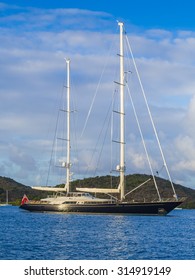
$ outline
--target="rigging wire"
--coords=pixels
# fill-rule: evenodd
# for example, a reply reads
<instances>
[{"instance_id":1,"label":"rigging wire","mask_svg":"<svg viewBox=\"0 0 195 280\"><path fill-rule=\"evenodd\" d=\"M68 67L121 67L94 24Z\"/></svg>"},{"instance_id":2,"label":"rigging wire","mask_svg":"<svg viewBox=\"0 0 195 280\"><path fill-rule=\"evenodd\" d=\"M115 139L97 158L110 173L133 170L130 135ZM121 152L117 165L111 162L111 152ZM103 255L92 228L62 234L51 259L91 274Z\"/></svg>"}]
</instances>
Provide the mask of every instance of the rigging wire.
<instances>
[{"instance_id":1,"label":"rigging wire","mask_svg":"<svg viewBox=\"0 0 195 280\"><path fill-rule=\"evenodd\" d=\"M100 160L103 150L104 146L108 131L109 123L110 125L111 117L110 110L112 106L110 104L110 106L107 113L104 124L106 125L106 121L108 117L108 122L105 135L103 140L102 145L98 158L96 167L95 172L96 174ZM103 129L102 130L103 132Z\"/></svg>"},{"instance_id":2,"label":"rigging wire","mask_svg":"<svg viewBox=\"0 0 195 280\"><path fill-rule=\"evenodd\" d=\"M107 56L105 60L104 66L99 79L94 95L88 112L84 125L83 129L81 133L81 137L82 137L84 133L87 126L88 121L90 117L91 113L92 110L97 96L97 94L99 90L102 80L105 70L107 67L111 52L112 49L114 44L114 43L113 39L111 45L110 43L110 48L109 48Z\"/></svg>"},{"instance_id":3,"label":"rigging wire","mask_svg":"<svg viewBox=\"0 0 195 280\"><path fill-rule=\"evenodd\" d=\"M51 170L52 163L54 155L54 149L56 141L56 137L58 128L58 123L60 112L60 110L58 110L57 119L55 127L55 131L53 139L51 154L50 158L48 171L47 174L46 182L46 186L48 186L49 178Z\"/></svg>"},{"instance_id":4,"label":"rigging wire","mask_svg":"<svg viewBox=\"0 0 195 280\"><path fill-rule=\"evenodd\" d=\"M108 109L107 113L105 117L103 125L97 139L96 144L93 150L92 155L87 168L86 173L89 171L89 168L92 162L95 155L95 153L97 150L97 148L104 130L106 129L106 134L104 137L103 142L101 146L101 148L97 161L96 167L94 171L94 177L97 171L98 165L99 161L100 163L101 154L102 156L103 147L105 143L107 132L111 117L110 118L111 103ZM107 127L107 128L105 128L107 122L108 122Z\"/></svg>"},{"instance_id":5,"label":"rigging wire","mask_svg":"<svg viewBox=\"0 0 195 280\"><path fill-rule=\"evenodd\" d=\"M158 145L163 161L167 174L169 178L174 195L174 196L178 201L177 195L174 188L173 183L171 178L170 173L168 169L164 155L160 142L156 129L149 106L147 100L145 92L143 86L138 70L137 66L135 62L134 56L129 42L127 35L125 35L126 40L129 50L131 54L132 59L135 69L139 82L141 90L148 112L153 129Z\"/></svg>"},{"instance_id":6,"label":"rigging wire","mask_svg":"<svg viewBox=\"0 0 195 280\"><path fill-rule=\"evenodd\" d=\"M148 152L144 139L142 131L138 117L134 104L130 91L128 84L126 83L127 88L130 99L132 106L135 117L137 124L138 128L141 138L142 142L146 155L149 166L153 179L156 190L160 201L162 201L156 181L152 167L149 156Z\"/></svg>"},{"instance_id":7,"label":"rigging wire","mask_svg":"<svg viewBox=\"0 0 195 280\"><path fill-rule=\"evenodd\" d=\"M71 75L71 101L70 99L72 106L71 104L71 108L74 108L70 111L72 112L74 117L72 118L71 119L72 124L70 125L74 128L71 131L71 143L73 143L71 146L71 150L74 155L75 153L76 161L76 166L77 170L76 174L80 174L80 161L77 159L79 159L78 136L78 116L77 111L78 113L77 107L78 107L77 103L76 94L73 94L77 91L76 88L74 78L75 77ZM73 164L74 164L74 162L70 163ZM71 175L74 175L72 172ZM72 155L71 158L73 158Z\"/></svg>"},{"instance_id":8,"label":"rigging wire","mask_svg":"<svg viewBox=\"0 0 195 280\"><path fill-rule=\"evenodd\" d=\"M46 185L47 187L49 182L52 166L54 171L54 165L56 168L57 156L57 151L58 141L57 136L59 128L60 117L60 113L63 111L67 111L65 109L65 101L64 97L66 85L65 86L66 80L66 78L65 75L62 84L62 86L60 96L57 103L58 103L57 108L58 108L56 120L55 125L54 134L52 144L51 153L49 162L49 166L46 179ZM65 121L63 117L62 121L63 120L62 126L64 126ZM62 169L61 171L61 177L65 175L63 174L62 173ZM61 138L62 139L64 139L65 138L63 134ZM62 129L62 133L64 133L64 129ZM58 165L57 167L59 167ZM62 149L61 150L62 152ZM62 154L61 155L62 157Z\"/></svg>"},{"instance_id":9,"label":"rigging wire","mask_svg":"<svg viewBox=\"0 0 195 280\"><path fill-rule=\"evenodd\" d=\"M86 118L83 129L81 133L81 137L84 135L89 119L98 93L100 90L100 85L101 87L103 77L108 66L109 59L111 58L112 50L113 50L113 46L115 43L117 37L115 37L115 40L112 40L106 57L102 72L101 73L98 84L95 91L91 104ZM111 105L111 103L105 117L103 126L100 132L99 133L95 146L93 150L92 155L87 166L87 167L85 174L86 177L86 174L89 170L89 168L92 162L95 155L95 153L97 150L98 144L100 143L100 139L102 136L102 134L105 129L106 122L108 118ZM103 141L100 154L97 160L98 165L99 164L101 156L103 149L104 143L105 145L106 135L103 140ZM97 172L98 166L97 164L97 166L95 169L95 173ZM107 131L106 129L106 133L107 135ZM110 122L109 120L108 124ZM110 118L111 120L111 115ZM117 27L118 29L118 26Z\"/></svg>"}]
</instances>

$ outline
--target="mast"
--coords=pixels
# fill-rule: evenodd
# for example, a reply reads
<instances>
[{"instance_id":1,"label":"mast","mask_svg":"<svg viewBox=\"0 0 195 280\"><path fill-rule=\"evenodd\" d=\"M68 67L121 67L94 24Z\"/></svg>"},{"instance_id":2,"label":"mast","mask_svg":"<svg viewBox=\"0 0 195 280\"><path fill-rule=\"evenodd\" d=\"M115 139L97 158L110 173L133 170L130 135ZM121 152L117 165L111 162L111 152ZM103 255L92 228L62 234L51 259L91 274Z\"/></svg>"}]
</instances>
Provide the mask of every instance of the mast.
<instances>
[{"instance_id":1,"label":"mast","mask_svg":"<svg viewBox=\"0 0 195 280\"><path fill-rule=\"evenodd\" d=\"M8 205L9 204L8 199L8 190L6 190L6 204Z\"/></svg>"},{"instance_id":2,"label":"mast","mask_svg":"<svg viewBox=\"0 0 195 280\"><path fill-rule=\"evenodd\" d=\"M71 165L70 160L70 59L66 59L67 69L67 86L66 84L67 90L67 160L65 165L66 169L66 182L65 186L67 193L70 191L70 169Z\"/></svg>"},{"instance_id":3,"label":"mast","mask_svg":"<svg viewBox=\"0 0 195 280\"><path fill-rule=\"evenodd\" d=\"M120 185L121 197L121 201L124 199L125 195L125 179L124 181L125 173L125 137L124 126L125 118L124 120L125 115L124 104L124 55L123 36L123 24L122 22L118 22L118 23L120 30L120 51L119 55L120 59L120 83L119 81L120 87L120 171Z\"/></svg>"}]
</instances>

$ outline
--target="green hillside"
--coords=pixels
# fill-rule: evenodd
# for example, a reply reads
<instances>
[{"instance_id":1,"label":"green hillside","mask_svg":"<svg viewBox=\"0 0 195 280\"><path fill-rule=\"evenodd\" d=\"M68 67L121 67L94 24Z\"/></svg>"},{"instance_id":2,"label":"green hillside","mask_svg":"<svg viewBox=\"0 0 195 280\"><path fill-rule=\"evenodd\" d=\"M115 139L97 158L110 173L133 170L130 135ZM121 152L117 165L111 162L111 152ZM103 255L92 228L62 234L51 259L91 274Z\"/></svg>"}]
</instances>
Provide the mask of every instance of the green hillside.
<instances>
[{"instance_id":1,"label":"green hillside","mask_svg":"<svg viewBox=\"0 0 195 280\"><path fill-rule=\"evenodd\" d=\"M100 176L102 177L88 178L83 180L79 180L72 182L72 186L75 191L75 187L83 187L110 188L111 184L116 189L119 183L119 177L115 177L105 176ZM146 201L157 200L158 198L156 189L154 185L153 180L152 180L145 184L127 196L127 201L141 201L145 200ZM174 184L175 189L178 197L186 197L186 201L182 205L183 208L195 208L195 190L182 186L178 184ZM126 193L127 193L152 177L148 175L138 174L134 174L132 175L128 175L125 177L126 181L125 180L126 188ZM172 187L169 181L158 177L156 177L156 181L160 192L161 198L166 199L171 198L173 195Z\"/></svg>"},{"instance_id":2,"label":"green hillside","mask_svg":"<svg viewBox=\"0 0 195 280\"><path fill-rule=\"evenodd\" d=\"M0 177L0 203L5 203L6 191L8 189L9 197L9 203L16 205L19 205L24 193L31 199L39 199L47 196L47 192L37 191L34 190L29 187L17 182L12 179L5 177ZM108 188L112 185L113 188L117 188L119 181L119 177L100 176L92 178L85 178L87 179L73 181L71 184L73 192L77 187L85 187ZM127 200L131 201L135 200L136 201L144 201L154 200L158 199L156 190L154 185L153 180L151 180L132 193L127 196ZM179 197L187 197L186 201L182 205L183 208L195 208L195 190L185 187L180 185L174 184L176 192ZM126 193L144 182L150 178L150 176L141 174L134 174L132 175L127 175L125 185L126 183ZM169 181L158 177L155 178L159 187L161 197L164 199L169 198L173 196L173 192Z\"/></svg>"},{"instance_id":3,"label":"green hillside","mask_svg":"<svg viewBox=\"0 0 195 280\"><path fill-rule=\"evenodd\" d=\"M21 200L24 194L25 194L30 197L28 198L35 199L39 199L45 197L45 192L41 192L37 191L31 189L31 187L23 185L23 184L17 182L10 178L0 176L0 203L5 203L6 199L6 190L8 190L8 195L9 203L15 205L20 205Z\"/></svg>"}]
</instances>

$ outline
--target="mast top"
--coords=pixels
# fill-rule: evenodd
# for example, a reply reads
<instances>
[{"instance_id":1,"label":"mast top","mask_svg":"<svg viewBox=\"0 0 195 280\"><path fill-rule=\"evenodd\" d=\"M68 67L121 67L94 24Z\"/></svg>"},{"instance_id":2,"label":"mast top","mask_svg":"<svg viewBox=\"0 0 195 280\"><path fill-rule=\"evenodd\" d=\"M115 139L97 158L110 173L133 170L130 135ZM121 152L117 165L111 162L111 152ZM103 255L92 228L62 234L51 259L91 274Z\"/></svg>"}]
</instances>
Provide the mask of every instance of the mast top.
<instances>
[{"instance_id":1,"label":"mast top","mask_svg":"<svg viewBox=\"0 0 195 280\"><path fill-rule=\"evenodd\" d=\"M117 21L119 26L123 26L125 24L123 22L119 21Z\"/></svg>"}]
</instances>

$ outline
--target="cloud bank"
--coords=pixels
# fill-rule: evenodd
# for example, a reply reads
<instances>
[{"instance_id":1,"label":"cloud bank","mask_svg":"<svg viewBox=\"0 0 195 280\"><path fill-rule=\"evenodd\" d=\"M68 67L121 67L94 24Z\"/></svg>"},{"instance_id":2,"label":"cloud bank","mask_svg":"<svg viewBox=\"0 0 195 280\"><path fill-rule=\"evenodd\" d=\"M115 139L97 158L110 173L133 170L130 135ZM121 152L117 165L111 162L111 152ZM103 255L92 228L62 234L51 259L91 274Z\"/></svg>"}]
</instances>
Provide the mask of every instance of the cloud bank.
<instances>
[{"instance_id":1,"label":"cloud bank","mask_svg":"<svg viewBox=\"0 0 195 280\"><path fill-rule=\"evenodd\" d=\"M77 138L79 145L73 155L73 166L79 163L79 168L73 167L73 172L82 175L86 173L86 176L108 174L112 168L109 155L110 149L105 141L101 160L96 156L98 147L102 145L104 141L98 139L97 131L101 131L100 127L103 122L107 126L106 107L110 106L109 96L113 91L113 81L118 78L111 76L116 65L113 45L118 43L116 30L117 26L111 15L106 13L75 9L47 9L23 8L16 6L11 6L1 3L0 8L3 15L0 20L1 25L0 32L0 69L1 73L0 84L0 94L1 98L0 107L0 174L15 179L28 185L45 184L50 157L57 110L66 75L65 63L64 58L71 58L71 78L75 101L76 112ZM189 30L179 30L173 32L169 30L141 30L127 22L126 27L142 80L171 174L174 181L193 188L195 184L194 172L195 168L195 134L194 130L195 110L195 34ZM130 122L131 129L127 133L127 140L131 145L127 147L127 156L126 161L128 173L148 172L138 131L133 131L134 124ZM148 146L151 151L152 163L157 171L163 170L162 162L158 163L159 156L150 133L146 128L148 122L145 118L145 111L136 98L137 106L141 108L144 132ZM88 112L100 79L103 84L101 94L96 99L93 107L94 111L82 137L80 137ZM60 183L55 175L51 184ZM105 78L101 78L102 70L106 66ZM107 61L108 48L112 54ZM98 172L95 167L97 162L100 168ZM113 147L113 151L117 154L117 148ZM59 173L63 174L63 169Z\"/></svg>"}]
</instances>

